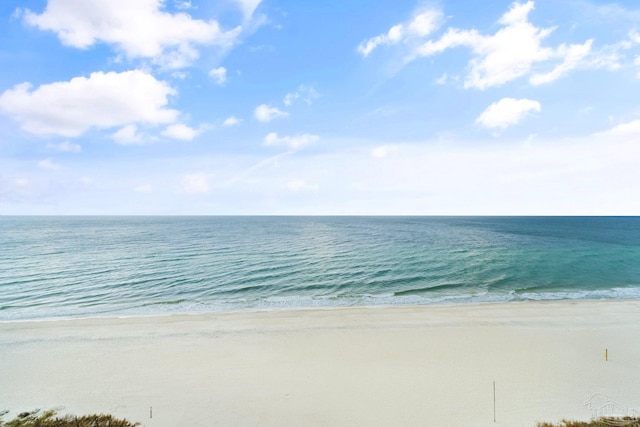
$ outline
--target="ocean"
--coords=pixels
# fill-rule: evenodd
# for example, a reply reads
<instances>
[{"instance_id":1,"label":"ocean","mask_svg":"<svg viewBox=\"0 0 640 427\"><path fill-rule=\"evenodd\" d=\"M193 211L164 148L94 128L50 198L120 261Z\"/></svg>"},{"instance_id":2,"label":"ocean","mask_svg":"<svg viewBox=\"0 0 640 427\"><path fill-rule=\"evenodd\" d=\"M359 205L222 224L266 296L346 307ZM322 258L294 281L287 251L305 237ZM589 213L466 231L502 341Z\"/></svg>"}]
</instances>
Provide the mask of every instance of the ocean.
<instances>
[{"instance_id":1,"label":"ocean","mask_svg":"<svg viewBox=\"0 0 640 427\"><path fill-rule=\"evenodd\" d=\"M640 217L173 217L4 217L0 217L0 320L152 315L240 310L262 310L325 307L479 303L536 300L563 300L640 298Z\"/></svg>"}]
</instances>

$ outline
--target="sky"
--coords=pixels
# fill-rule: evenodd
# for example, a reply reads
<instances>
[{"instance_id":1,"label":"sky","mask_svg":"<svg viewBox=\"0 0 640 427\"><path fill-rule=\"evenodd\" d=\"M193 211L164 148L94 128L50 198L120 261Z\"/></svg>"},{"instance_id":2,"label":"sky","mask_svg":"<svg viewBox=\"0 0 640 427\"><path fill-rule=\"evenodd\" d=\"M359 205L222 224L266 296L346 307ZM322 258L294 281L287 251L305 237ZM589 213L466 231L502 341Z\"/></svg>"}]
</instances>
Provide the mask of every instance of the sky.
<instances>
[{"instance_id":1,"label":"sky","mask_svg":"<svg viewBox=\"0 0 640 427\"><path fill-rule=\"evenodd\" d=\"M0 215L640 215L640 5L637 1L573 0L497 1L463 0L417 1L348 0L339 1L257 0L3 0L0 4Z\"/></svg>"}]
</instances>

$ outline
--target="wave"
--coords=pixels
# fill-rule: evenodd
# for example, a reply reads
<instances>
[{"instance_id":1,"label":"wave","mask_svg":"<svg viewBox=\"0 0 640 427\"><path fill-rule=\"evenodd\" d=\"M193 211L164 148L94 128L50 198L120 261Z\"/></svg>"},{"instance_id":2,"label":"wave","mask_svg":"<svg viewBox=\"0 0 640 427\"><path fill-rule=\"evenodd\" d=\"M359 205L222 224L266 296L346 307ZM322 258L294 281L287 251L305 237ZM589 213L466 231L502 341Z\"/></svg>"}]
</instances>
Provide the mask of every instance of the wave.
<instances>
[{"instance_id":1,"label":"wave","mask_svg":"<svg viewBox=\"0 0 640 427\"><path fill-rule=\"evenodd\" d=\"M640 290L640 218L590 220L582 218L411 218L323 217L81 218L32 218L0 217L4 245L0 253L0 319L105 314L149 314L153 313L336 306L462 303L558 299L639 298Z\"/></svg>"}]
</instances>

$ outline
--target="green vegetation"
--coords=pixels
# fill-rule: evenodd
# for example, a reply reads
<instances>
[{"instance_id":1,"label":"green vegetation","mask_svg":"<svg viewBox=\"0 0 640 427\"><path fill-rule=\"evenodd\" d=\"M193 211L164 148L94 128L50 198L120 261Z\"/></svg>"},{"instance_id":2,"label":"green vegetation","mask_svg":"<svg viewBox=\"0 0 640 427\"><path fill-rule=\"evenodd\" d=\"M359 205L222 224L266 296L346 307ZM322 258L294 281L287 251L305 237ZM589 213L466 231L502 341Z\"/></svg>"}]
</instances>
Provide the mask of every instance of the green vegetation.
<instances>
[{"instance_id":1,"label":"green vegetation","mask_svg":"<svg viewBox=\"0 0 640 427\"><path fill-rule=\"evenodd\" d=\"M640 418L634 417L624 417L620 418L604 417L603 418L595 419L587 422L581 421L572 421L562 420L559 424L549 423L538 423L536 427L640 427Z\"/></svg>"},{"instance_id":2,"label":"green vegetation","mask_svg":"<svg viewBox=\"0 0 640 427\"><path fill-rule=\"evenodd\" d=\"M126 420L117 419L110 415L101 414L78 417L68 415L66 416L57 416L55 411L47 411L41 414L39 410L22 413L12 420L6 422L0 419L0 427L134 427L139 425L139 423L132 423ZM0 412L0 417L7 412Z\"/></svg>"}]
</instances>

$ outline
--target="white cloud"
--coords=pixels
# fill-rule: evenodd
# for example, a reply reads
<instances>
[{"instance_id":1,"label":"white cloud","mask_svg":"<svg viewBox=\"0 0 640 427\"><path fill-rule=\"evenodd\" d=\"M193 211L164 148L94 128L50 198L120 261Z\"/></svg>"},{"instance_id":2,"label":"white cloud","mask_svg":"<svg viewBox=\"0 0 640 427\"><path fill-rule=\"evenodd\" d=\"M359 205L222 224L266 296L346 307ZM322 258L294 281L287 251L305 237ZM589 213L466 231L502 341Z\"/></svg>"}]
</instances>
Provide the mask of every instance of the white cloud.
<instances>
[{"instance_id":1,"label":"white cloud","mask_svg":"<svg viewBox=\"0 0 640 427\"><path fill-rule=\"evenodd\" d=\"M170 138L187 141L191 141L202 132L192 128L184 124L180 123L176 123L168 126L163 132L162 130L162 135Z\"/></svg>"},{"instance_id":2,"label":"white cloud","mask_svg":"<svg viewBox=\"0 0 640 427\"><path fill-rule=\"evenodd\" d=\"M286 182L286 188L291 191L295 192L306 191L317 191L319 187L317 184L312 184L300 179L297 179Z\"/></svg>"},{"instance_id":3,"label":"white cloud","mask_svg":"<svg viewBox=\"0 0 640 427\"><path fill-rule=\"evenodd\" d=\"M581 64L586 56L590 53L593 40L589 40L581 45L576 44L567 46L562 44L557 51L560 57L564 57L563 62L558 65L550 72L543 74L535 74L530 77L530 83L534 85L549 83L556 80Z\"/></svg>"},{"instance_id":4,"label":"white cloud","mask_svg":"<svg viewBox=\"0 0 640 427\"><path fill-rule=\"evenodd\" d=\"M137 125L127 125L120 129L116 132L111 135L112 139L114 139L117 143L125 145L134 144L140 144L144 142L143 136L137 132Z\"/></svg>"},{"instance_id":5,"label":"white cloud","mask_svg":"<svg viewBox=\"0 0 640 427\"><path fill-rule=\"evenodd\" d=\"M42 169L55 170L59 169L60 165L54 162L51 158L47 158L42 160L37 163L38 167Z\"/></svg>"},{"instance_id":6,"label":"white cloud","mask_svg":"<svg viewBox=\"0 0 640 427\"><path fill-rule=\"evenodd\" d=\"M165 54L154 59L155 63L165 69L178 69L185 68L198 59L199 55L198 51L190 45L182 45Z\"/></svg>"},{"instance_id":7,"label":"white cloud","mask_svg":"<svg viewBox=\"0 0 640 427\"><path fill-rule=\"evenodd\" d=\"M628 122L619 124L607 131L597 134L599 135L609 137L623 138L627 138L631 137L636 138L640 137L640 120L635 120Z\"/></svg>"},{"instance_id":8,"label":"white cloud","mask_svg":"<svg viewBox=\"0 0 640 427\"><path fill-rule=\"evenodd\" d=\"M136 123L156 124L171 123L177 118L178 111L166 108L169 96L176 92L163 81L156 80L152 75L140 70L133 70L119 73L113 72L96 72L87 77L77 77L67 82L59 82L42 85L35 89L28 83L18 84L0 95L0 109L22 124L24 130L37 134L54 134L75 138L91 128L109 128Z\"/></svg>"},{"instance_id":9,"label":"white cloud","mask_svg":"<svg viewBox=\"0 0 640 427\"><path fill-rule=\"evenodd\" d=\"M442 13L438 10L427 10L416 14L410 21L392 26L387 33L381 34L365 41L360 44L357 49L362 56L368 56L373 50L382 45L393 45L414 38L425 37L439 27L443 18Z\"/></svg>"},{"instance_id":10,"label":"white cloud","mask_svg":"<svg viewBox=\"0 0 640 427\"><path fill-rule=\"evenodd\" d=\"M277 118L285 117L289 115L288 113L280 110L276 107L273 107L266 104L261 104L254 110L254 115L257 120L261 122L269 122Z\"/></svg>"},{"instance_id":11,"label":"white cloud","mask_svg":"<svg viewBox=\"0 0 640 427\"><path fill-rule=\"evenodd\" d=\"M78 153L82 151L82 147L78 144L74 144L68 141L65 141L57 144L49 143L47 145L47 149L56 151L65 152L69 152Z\"/></svg>"},{"instance_id":12,"label":"white cloud","mask_svg":"<svg viewBox=\"0 0 640 427\"><path fill-rule=\"evenodd\" d=\"M300 99L306 103L310 105L312 101L320 96L313 86L300 85L296 91L294 92L287 93L283 100L283 104L286 106L291 106L296 100Z\"/></svg>"},{"instance_id":13,"label":"white cloud","mask_svg":"<svg viewBox=\"0 0 640 427\"><path fill-rule=\"evenodd\" d=\"M494 34L489 36L482 35L477 30L467 30L449 29L438 41L428 41L418 49L418 55L429 56L442 52L447 49L460 46L470 47L476 56L470 62L470 72L465 81L465 87L474 87L480 89L500 85L529 73L534 63L548 60L553 57L554 53L552 49L541 46L541 42L552 32L551 28L543 29L537 28L528 21L528 14L534 7L534 1L523 3L515 2L498 22L504 26Z\"/></svg>"},{"instance_id":14,"label":"white cloud","mask_svg":"<svg viewBox=\"0 0 640 427\"><path fill-rule=\"evenodd\" d=\"M164 1L160 0L91 0L80 3L76 0L49 0L46 9L40 14L25 9L23 16L25 22L42 30L54 31L64 45L85 49L99 42L113 45L130 58L150 58L161 64L170 68L177 68L187 66L198 57L197 45L213 45L223 47L230 47L240 34L243 29L239 26L228 31L223 31L217 21L194 19L188 14L184 12L173 14L162 10ZM243 7L243 11L248 12L249 8ZM189 2L180 2L185 5Z\"/></svg>"},{"instance_id":15,"label":"white cloud","mask_svg":"<svg viewBox=\"0 0 640 427\"><path fill-rule=\"evenodd\" d=\"M234 116L230 116L223 121L223 126L230 127L235 126L240 124L242 120L237 118Z\"/></svg>"},{"instance_id":16,"label":"white cloud","mask_svg":"<svg viewBox=\"0 0 640 427\"><path fill-rule=\"evenodd\" d=\"M214 80L216 84L221 85L221 86L225 84L227 80L227 76L226 75L227 71L226 68L222 67L218 67L213 69L209 71L208 75Z\"/></svg>"},{"instance_id":17,"label":"white cloud","mask_svg":"<svg viewBox=\"0 0 640 427\"><path fill-rule=\"evenodd\" d=\"M531 78L530 83L537 85L553 81L579 66L589 64L587 57L591 52L592 39L582 44L561 45L556 48L542 46L542 41L551 34L554 28L539 28L528 21L528 16L535 6L532 0L523 3L514 2L506 13L498 20L502 27L492 35L484 35L474 29L466 30L450 28L438 40L429 40L417 48L412 58L423 56L432 56L454 47L466 47L471 49L473 56L469 62L469 72L463 84L467 88L485 89L494 86L498 86L531 73L535 64L559 60L560 64L547 73L535 73Z\"/></svg>"},{"instance_id":18,"label":"white cloud","mask_svg":"<svg viewBox=\"0 0 640 427\"><path fill-rule=\"evenodd\" d=\"M245 19L247 19L251 17L261 2L261 0L236 0L236 1L242 9Z\"/></svg>"},{"instance_id":19,"label":"white cloud","mask_svg":"<svg viewBox=\"0 0 640 427\"><path fill-rule=\"evenodd\" d=\"M210 192L210 186L207 175L203 173L191 173L183 176L181 183L182 191L188 194L202 194Z\"/></svg>"},{"instance_id":20,"label":"white cloud","mask_svg":"<svg viewBox=\"0 0 640 427\"><path fill-rule=\"evenodd\" d=\"M534 100L524 99L504 98L491 104L478 118L475 122L485 127L493 129L498 128L503 129L520 122L525 116L531 112L538 112L542 109L539 102Z\"/></svg>"},{"instance_id":21,"label":"white cloud","mask_svg":"<svg viewBox=\"0 0 640 427\"><path fill-rule=\"evenodd\" d=\"M292 149L298 149L315 142L319 140L319 136L312 134L304 134L292 136L287 136L279 137L277 133L269 133L264 139L264 146L286 146Z\"/></svg>"},{"instance_id":22,"label":"white cloud","mask_svg":"<svg viewBox=\"0 0 640 427\"><path fill-rule=\"evenodd\" d=\"M381 146L375 147L371 152L371 156L372 156L376 158L385 158L387 157L398 150L398 146L388 145L383 145Z\"/></svg>"}]
</instances>

